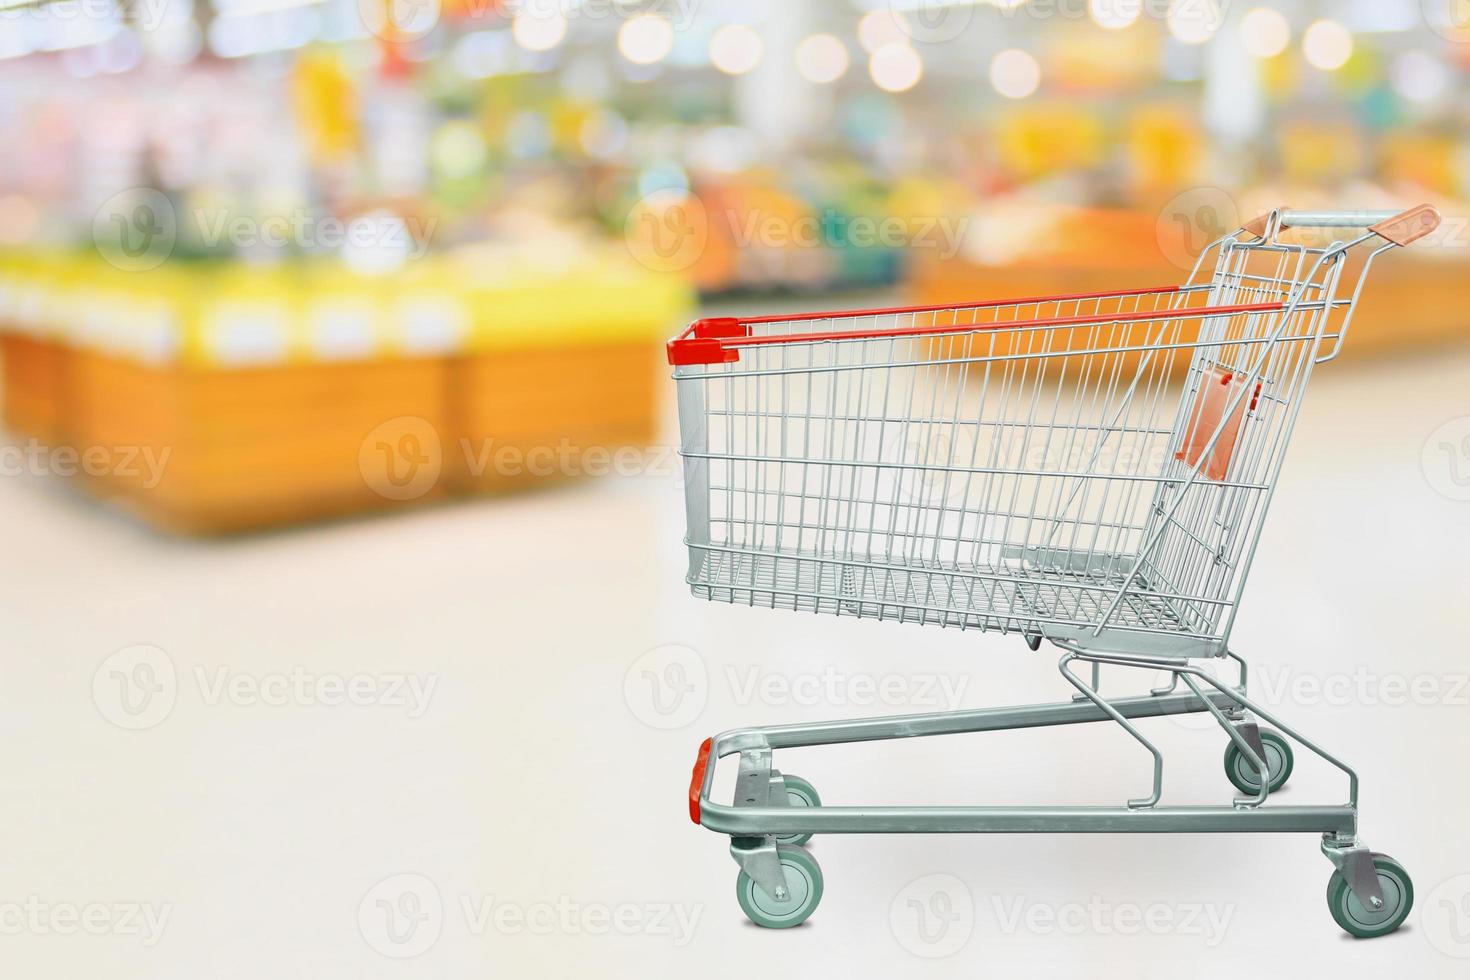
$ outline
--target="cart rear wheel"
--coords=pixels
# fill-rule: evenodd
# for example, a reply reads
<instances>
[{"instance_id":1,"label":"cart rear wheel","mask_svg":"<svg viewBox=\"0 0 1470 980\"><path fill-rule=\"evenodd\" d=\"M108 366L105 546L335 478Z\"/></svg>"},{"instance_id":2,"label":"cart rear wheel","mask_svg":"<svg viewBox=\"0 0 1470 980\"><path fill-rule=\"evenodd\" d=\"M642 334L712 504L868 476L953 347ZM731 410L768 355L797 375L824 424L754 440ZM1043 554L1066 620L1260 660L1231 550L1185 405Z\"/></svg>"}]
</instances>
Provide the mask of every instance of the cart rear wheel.
<instances>
[{"instance_id":1,"label":"cart rear wheel","mask_svg":"<svg viewBox=\"0 0 1470 980\"><path fill-rule=\"evenodd\" d=\"M1329 909L1334 919L1346 932L1357 938L1373 938L1393 932L1406 920L1412 908L1414 897L1412 882L1408 874L1398 862L1386 855L1374 853L1372 859L1384 901L1383 908L1374 910L1365 906L1352 891L1341 871L1334 871L1329 880L1327 890Z\"/></svg>"},{"instance_id":2,"label":"cart rear wheel","mask_svg":"<svg viewBox=\"0 0 1470 980\"><path fill-rule=\"evenodd\" d=\"M778 855L789 893L784 900L777 900L758 885L744 871L740 872L737 881L737 898L743 911L758 926L777 929L794 927L805 921L816 908L823 894L823 876L816 860L801 847L778 845Z\"/></svg>"},{"instance_id":3,"label":"cart rear wheel","mask_svg":"<svg viewBox=\"0 0 1470 980\"><path fill-rule=\"evenodd\" d=\"M1294 768L1294 755L1289 742L1281 735L1273 730L1261 729L1260 735L1264 751L1264 760L1270 775L1270 792L1276 792L1286 783ZM1252 796L1258 793L1260 788L1260 775L1256 768L1232 740L1225 750L1224 767L1228 779L1241 793Z\"/></svg>"},{"instance_id":4,"label":"cart rear wheel","mask_svg":"<svg viewBox=\"0 0 1470 980\"><path fill-rule=\"evenodd\" d=\"M800 777L783 774L789 807L816 807L821 805L820 797L812 784ZM777 836L777 844L802 845L810 841L813 835L808 833Z\"/></svg>"}]
</instances>

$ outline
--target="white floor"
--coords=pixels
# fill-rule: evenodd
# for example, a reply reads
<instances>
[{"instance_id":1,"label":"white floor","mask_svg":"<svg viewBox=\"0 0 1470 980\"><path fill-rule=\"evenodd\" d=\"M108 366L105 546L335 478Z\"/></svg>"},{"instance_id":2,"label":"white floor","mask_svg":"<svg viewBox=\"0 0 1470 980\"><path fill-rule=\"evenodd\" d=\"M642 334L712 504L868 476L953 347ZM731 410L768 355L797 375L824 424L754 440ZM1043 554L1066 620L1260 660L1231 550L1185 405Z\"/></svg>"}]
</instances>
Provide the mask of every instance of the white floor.
<instances>
[{"instance_id":1,"label":"white floor","mask_svg":"<svg viewBox=\"0 0 1470 980\"><path fill-rule=\"evenodd\" d=\"M669 468L532 497L451 505L401 516L219 543L169 541L82 502L53 478L0 478L0 602L6 627L0 674L5 790L0 796L0 973L13 977L208 978L823 976L1227 976L1465 977L1470 954L1470 781L1470 667L1465 648L1470 572L1470 352L1324 369L1308 401L1234 641L1256 666L1253 692L1359 768L1365 838L1407 865L1419 892L1410 925L1386 940L1353 942L1331 922L1323 896L1330 869L1312 836L818 838L827 894L811 922L787 933L756 930L739 913L725 841L689 824L684 796L697 744L708 734L739 724L1066 698L1051 649L1033 655L1017 640L700 604L682 591L680 491ZM1147 756L1118 729L1083 728L812 750L779 760L837 802L1115 802L1147 792ZM1194 717L1150 723L1167 752L1166 801L1225 802L1221 733ZM1303 753L1281 803L1342 802L1347 788L1335 770Z\"/></svg>"}]
</instances>

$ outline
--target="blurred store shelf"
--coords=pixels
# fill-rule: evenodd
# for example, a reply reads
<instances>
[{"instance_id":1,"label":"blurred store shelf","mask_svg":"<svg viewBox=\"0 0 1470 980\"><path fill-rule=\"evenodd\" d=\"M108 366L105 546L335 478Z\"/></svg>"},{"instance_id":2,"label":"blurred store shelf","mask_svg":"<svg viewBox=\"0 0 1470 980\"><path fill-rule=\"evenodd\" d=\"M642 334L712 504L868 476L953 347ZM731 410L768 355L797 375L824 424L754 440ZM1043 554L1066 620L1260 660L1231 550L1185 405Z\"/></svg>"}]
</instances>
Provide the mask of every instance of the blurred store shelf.
<instances>
[{"instance_id":1,"label":"blurred store shelf","mask_svg":"<svg viewBox=\"0 0 1470 980\"><path fill-rule=\"evenodd\" d=\"M663 339L691 305L688 287L613 255L599 254L556 271L480 270L489 256L473 250L369 280L327 267L268 267L199 263L128 272L109 267L94 255L35 255L0 265L0 345L4 366L4 421L12 435L75 454L84 487L166 528L190 532L234 531L416 503L459 492L509 490L591 472L582 457L649 445L655 423Z\"/></svg>"},{"instance_id":2,"label":"blurred store shelf","mask_svg":"<svg viewBox=\"0 0 1470 980\"><path fill-rule=\"evenodd\" d=\"M1202 246L1194 229L1159 220L1153 215L1132 211L1032 208L1026 226L996 227L984 232L993 244L987 255L922 253L914 257L910 293L914 303L935 305L1017 297L1040 297L1184 283ZM1352 342L1343 345L1343 358L1367 358L1388 352L1470 340L1470 318L1461 301L1466 273L1459 243L1442 236L1416 248L1387 256L1380 260L1392 266L1366 286L1351 328Z\"/></svg>"}]
</instances>

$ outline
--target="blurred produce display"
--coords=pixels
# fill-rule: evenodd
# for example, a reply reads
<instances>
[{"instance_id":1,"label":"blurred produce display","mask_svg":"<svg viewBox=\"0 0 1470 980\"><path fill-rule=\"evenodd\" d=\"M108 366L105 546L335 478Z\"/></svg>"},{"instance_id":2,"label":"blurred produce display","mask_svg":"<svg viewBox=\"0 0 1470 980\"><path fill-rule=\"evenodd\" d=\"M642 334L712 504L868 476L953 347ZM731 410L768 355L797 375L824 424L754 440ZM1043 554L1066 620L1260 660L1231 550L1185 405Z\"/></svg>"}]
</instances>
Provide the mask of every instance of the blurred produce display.
<instances>
[{"instance_id":1,"label":"blurred produce display","mask_svg":"<svg viewBox=\"0 0 1470 980\"><path fill-rule=\"evenodd\" d=\"M653 445L662 344L668 325L689 313L687 288L614 254L518 270L512 257L469 248L368 280L329 264L305 262L266 267L203 260L126 273L87 253L29 254L0 262L0 353L4 353L4 424L42 453L70 452L90 489L167 528L201 532L231 531L390 506L471 490L502 490L605 470L612 453ZM471 277L481 266L499 271Z\"/></svg>"},{"instance_id":2,"label":"blurred produce display","mask_svg":"<svg viewBox=\"0 0 1470 980\"><path fill-rule=\"evenodd\" d=\"M891 284L927 252L983 254L1008 244L970 219L1000 201L1130 210L1204 233L1271 189L1300 186L1334 200L1367 182L1394 200L1436 200L1447 213L1470 195L1470 165L1460 92L1470 63L1470 31L1452 0L1263 0L1257 5L1198 0L909 0L795 4L750 0L678 4L656 0L439 0L417 5L388 0L176 0L155 11L123 0L71 0L0 11L0 124L11 138L0 166L0 244L137 248L141 234L162 235L169 258L204 255L278 261L282 254L330 255L361 271L404 261L406 255L489 239L534 256L553 255L566 237L611 240L652 270L689 280L705 293L827 290ZM352 248L346 230L361 222L399 222L403 238Z\"/></svg>"},{"instance_id":3,"label":"blurred produce display","mask_svg":"<svg viewBox=\"0 0 1470 980\"><path fill-rule=\"evenodd\" d=\"M1365 303L1394 303L1383 344L1464 335L1452 296L1467 252L1470 146L1463 93L1470 68L1470 22L1457 0L896 0L700 0L174 0L162 5L123 0L0 3L0 318L5 330L5 419L14 432L65 442L133 440L180 453L143 508L178 526L239 526L335 512L411 492L364 485L363 434L401 417L427 425L370 442L416 460L428 436L488 442L522 456L551 444L646 445L654 410L647 363L692 296L767 294L805 305L815 293L893 287L931 303L1180 282L1206 244L1271 207L1438 205L1447 218L1433 242L1409 252ZM432 491L536 483L449 452Z\"/></svg>"},{"instance_id":4,"label":"blurred produce display","mask_svg":"<svg viewBox=\"0 0 1470 980\"><path fill-rule=\"evenodd\" d=\"M1011 244L1003 258L992 255L924 256L915 263L910 279L910 295L915 304L944 305L996 299L1109 291L1120 288L1176 284L1185 281L1201 248L1220 234L1234 231L1239 221L1217 229L1217 235L1200 241L1198 229L1183 223L1158 227L1150 217L1136 212L1032 207L1024 222L1000 208L986 220L1013 227ZM1467 272L1464 253L1451 247L1425 250L1423 257L1402 249L1383 259L1392 264L1366 286L1352 324L1353 342L1342 347L1344 360L1377 356L1388 350L1449 342L1462 343L1470 338L1470 325L1457 302L1446 302L1462 290ZM1372 209L1401 210L1412 205L1364 186L1353 199ZM1276 200L1300 201L1302 210L1333 207L1333 203L1303 192ZM1311 232L1287 230L1281 237L1283 242L1310 242ZM1266 214L1274 205L1263 204L1246 215ZM1346 275L1352 276L1361 257L1352 258ZM1208 280L1211 269L1205 267L1198 279Z\"/></svg>"}]
</instances>

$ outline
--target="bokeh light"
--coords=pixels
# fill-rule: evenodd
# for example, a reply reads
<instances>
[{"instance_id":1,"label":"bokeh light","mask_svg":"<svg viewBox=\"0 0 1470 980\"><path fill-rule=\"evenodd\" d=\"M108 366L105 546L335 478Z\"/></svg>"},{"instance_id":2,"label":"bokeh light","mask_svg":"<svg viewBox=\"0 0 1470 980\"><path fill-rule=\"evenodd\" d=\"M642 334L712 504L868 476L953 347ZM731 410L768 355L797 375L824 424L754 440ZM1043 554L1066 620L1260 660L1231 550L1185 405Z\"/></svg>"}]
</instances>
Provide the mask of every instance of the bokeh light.
<instances>
[{"instance_id":1,"label":"bokeh light","mask_svg":"<svg viewBox=\"0 0 1470 980\"><path fill-rule=\"evenodd\" d=\"M512 23L512 33L515 40L521 47L533 51L545 51L556 47L565 38L568 24L565 17L556 9L543 9L539 6L533 5L517 12Z\"/></svg>"},{"instance_id":2,"label":"bokeh light","mask_svg":"<svg viewBox=\"0 0 1470 980\"><path fill-rule=\"evenodd\" d=\"M669 21L661 15L650 13L631 17L623 23L618 32L618 47L621 54L629 61L638 65L651 65L663 60L672 49L674 41L674 31Z\"/></svg>"},{"instance_id":3,"label":"bokeh light","mask_svg":"<svg viewBox=\"0 0 1470 980\"><path fill-rule=\"evenodd\" d=\"M1303 37L1303 51L1307 60L1313 67L1326 71L1336 70L1346 63L1353 51L1353 38L1345 27L1334 21L1325 19L1316 21L1308 27Z\"/></svg>"},{"instance_id":4,"label":"bokeh light","mask_svg":"<svg viewBox=\"0 0 1470 980\"><path fill-rule=\"evenodd\" d=\"M764 44L758 33L750 26L743 24L732 24L719 28L711 37L709 51L711 63L719 70L727 74L736 75L751 71L761 62L764 52Z\"/></svg>"},{"instance_id":5,"label":"bokeh light","mask_svg":"<svg viewBox=\"0 0 1470 980\"><path fill-rule=\"evenodd\" d=\"M798 70L805 80L818 84L827 84L838 80L847 72L849 65L849 55L846 45L838 38L830 34L814 34L804 39L795 50Z\"/></svg>"},{"instance_id":6,"label":"bokeh light","mask_svg":"<svg viewBox=\"0 0 1470 980\"><path fill-rule=\"evenodd\" d=\"M1136 22L1141 14L1144 0L1088 0L1088 14L1095 23L1106 29L1115 30L1125 28Z\"/></svg>"},{"instance_id":7,"label":"bokeh light","mask_svg":"<svg viewBox=\"0 0 1470 980\"><path fill-rule=\"evenodd\" d=\"M1438 58L1422 50L1415 49L1403 53L1392 63L1390 75L1394 90L1402 97L1415 103L1434 103L1450 91L1452 78L1449 68Z\"/></svg>"},{"instance_id":8,"label":"bokeh light","mask_svg":"<svg viewBox=\"0 0 1470 980\"><path fill-rule=\"evenodd\" d=\"M883 90L896 93L906 91L914 87L922 76L923 66L921 57L912 47L904 43L895 42L883 46L872 53L869 63L869 72L874 82Z\"/></svg>"},{"instance_id":9,"label":"bokeh light","mask_svg":"<svg viewBox=\"0 0 1470 980\"><path fill-rule=\"evenodd\" d=\"M1240 28L1243 42L1248 52L1257 58L1268 58L1279 54L1286 49L1290 42L1290 25L1284 15L1272 8L1259 7L1246 12L1241 21Z\"/></svg>"},{"instance_id":10,"label":"bokeh light","mask_svg":"<svg viewBox=\"0 0 1470 980\"><path fill-rule=\"evenodd\" d=\"M1007 49L998 53L990 63L989 76L991 83L999 94L1012 99L1026 98L1035 92L1039 86L1041 78L1040 65L1032 55L1020 49Z\"/></svg>"},{"instance_id":11,"label":"bokeh light","mask_svg":"<svg viewBox=\"0 0 1470 980\"><path fill-rule=\"evenodd\" d=\"M861 18L858 25L858 37L864 49L871 53L876 53L879 49L891 44L907 44L909 37L900 15L890 10L873 10Z\"/></svg>"},{"instance_id":12,"label":"bokeh light","mask_svg":"<svg viewBox=\"0 0 1470 980\"><path fill-rule=\"evenodd\" d=\"M1171 0L1166 17L1166 23L1171 34L1178 40L1187 44L1201 44L1213 37L1223 23L1224 15L1220 0Z\"/></svg>"}]
</instances>

